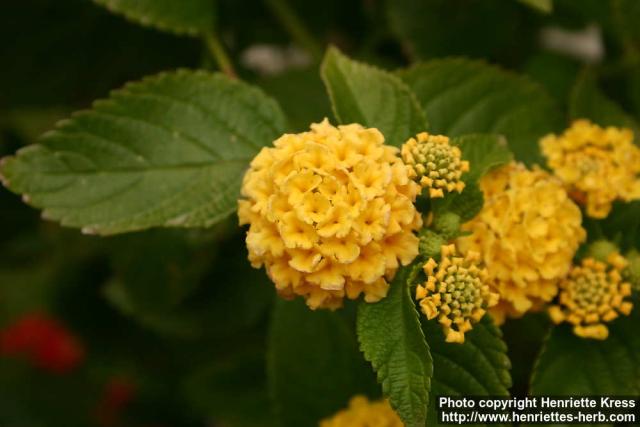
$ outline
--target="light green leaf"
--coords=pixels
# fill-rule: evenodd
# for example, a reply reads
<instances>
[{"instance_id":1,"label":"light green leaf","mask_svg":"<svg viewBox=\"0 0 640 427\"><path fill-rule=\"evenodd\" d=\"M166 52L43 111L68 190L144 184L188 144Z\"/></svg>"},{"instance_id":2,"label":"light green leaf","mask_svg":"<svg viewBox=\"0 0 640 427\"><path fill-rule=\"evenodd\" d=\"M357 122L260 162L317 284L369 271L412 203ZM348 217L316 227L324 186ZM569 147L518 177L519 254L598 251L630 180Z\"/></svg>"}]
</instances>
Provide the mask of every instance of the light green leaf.
<instances>
[{"instance_id":1,"label":"light green leaf","mask_svg":"<svg viewBox=\"0 0 640 427\"><path fill-rule=\"evenodd\" d=\"M430 121L431 132L455 137L471 133L487 133L504 135L517 160L523 161L529 164L542 163L538 145L539 138L562 127L562 115L554 101L542 87L525 77L505 71L481 62L462 59L443 59L419 64L406 70L400 71L398 75L414 90Z\"/></svg>"},{"instance_id":2,"label":"light green leaf","mask_svg":"<svg viewBox=\"0 0 640 427\"><path fill-rule=\"evenodd\" d=\"M330 97L335 115L338 121L343 124L358 123L364 126L377 128L384 134L387 144L399 146L412 136L427 129L427 121L423 112L414 95L405 84L392 74L372 66L354 61L343 55L336 48L330 47L326 54L321 67L321 74Z\"/></svg>"},{"instance_id":3,"label":"light green leaf","mask_svg":"<svg viewBox=\"0 0 640 427\"><path fill-rule=\"evenodd\" d=\"M92 110L77 113L42 138L39 143L20 150L16 156L4 158L0 169L5 186L17 193L22 193L24 200L33 206L44 209L43 216L71 227L82 227L85 233L110 234L161 226L170 227L202 227L211 226L235 210L242 176L249 162L258 151L283 132L285 120L281 111L275 102L256 89L218 74L200 72L180 71L157 75L129 85L112 93L109 99L96 102Z\"/></svg>"},{"instance_id":4,"label":"light green leaf","mask_svg":"<svg viewBox=\"0 0 640 427\"><path fill-rule=\"evenodd\" d=\"M614 126L631 128L634 132L637 139L640 135L640 128L637 121L617 104L606 96L598 87L595 75L589 70L585 70L580 74L575 83L570 96L569 105L569 112L572 119L586 118L602 126Z\"/></svg>"},{"instance_id":5,"label":"light green leaf","mask_svg":"<svg viewBox=\"0 0 640 427\"><path fill-rule=\"evenodd\" d=\"M422 323L431 351L434 367L432 382L432 395L465 396L509 396L508 390L511 386L511 378L510 373L511 363L507 355L507 347L502 338L502 333L489 316L485 316L479 323L474 325L472 331L465 333L465 344L454 344L445 342L445 338L441 327L435 320L429 321L423 315ZM428 425L437 425L437 413L435 409L435 398L430 406Z\"/></svg>"},{"instance_id":6,"label":"light green leaf","mask_svg":"<svg viewBox=\"0 0 640 427\"><path fill-rule=\"evenodd\" d=\"M534 9L544 13L551 13L553 9L553 0L517 0L520 2Z\"/></svg>"},{"instance_id":7,"label":"light green leaf","mask_svg":"<svg viewBox=\"0 0 640 427\"><path fill-rule=\"evenodd\" d=\"M609 324L609 337L602 341L577 337L570 326L565 324L555 327L548 338L537 361L531 381L531 394L536 395L571 395L576 396L599 395L637 395L640 391L640 337L637 332L637 327L640 321L640 312L636 308L630 316L620 318Z\"/></svg>"},{"instance_id":8,"label":"light green leaf","mask_svg":"<svg viewBox=\"0 0 640 427\"><path fill-rule=\"evenodd\" d=\"M186 34L194 36L207 31L213 27L215 18L215 0L182 0L178 1L172 0L92 0L96 3L115 13L123 15L128 19L139 24L179 34Z\"/></svg>"},{"instance_id":9,"label":"light green leaf","mask_svg":"<svg viewBox=\"0 0 640 427\"><path fill-rule=\"evenodd\" d=\"M268 378L278 423L284 427L317 427L319 421L348 406L349 399L358 393L375 397L377 387L374 376L359 352L355 334L344 310L333 312L325 310L311 311L300 299L289 302L279 299L274 311L269 335L268 356Z\"/></svg>"},{"instance_id":10,"label":"light green leaf","mask_svg":"<svg viewBox=\"0 0 640 427\"><path fill-rule=\"evenodd\" d=\"M358 338L366 359L370 361L382 386L384 396L388 398L392 407L396 410L407 427L424 427L426 419L433 371L433 362L421 328L414 301L410 293L410 267L404 267L398 271L386 298L375 304L363 302L359 305L357 326Z\"/></svg>"}]
</instances>

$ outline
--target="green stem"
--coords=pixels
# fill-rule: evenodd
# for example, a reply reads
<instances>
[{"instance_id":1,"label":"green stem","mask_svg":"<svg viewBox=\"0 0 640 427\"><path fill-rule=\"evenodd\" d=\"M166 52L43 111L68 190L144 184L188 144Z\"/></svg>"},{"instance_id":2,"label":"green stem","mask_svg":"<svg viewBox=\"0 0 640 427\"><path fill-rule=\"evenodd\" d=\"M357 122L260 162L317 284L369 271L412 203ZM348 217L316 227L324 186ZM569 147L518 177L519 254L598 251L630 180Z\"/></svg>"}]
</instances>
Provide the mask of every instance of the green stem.
<instances>
[{"instance_id":1,"label":"green stem","mask_svg":"<svg viewBox=\"0 0 640 427\"><path fill-rule=\"evenodd\" d=\"M237 75L231 61L220 40L214 32L207 32L203 37L206 45L209 51L223 73L232 78L237 78Z\"/></svg>"},{"instance_id":2,"label":"green stem","mask_svg":"<svg viewBox=\"0 0 640 427\"><path fill-rule=\"evenodd\" d=\"M268 5L275 16L285 28L296 43L309 52L315 60L319 61L322 57L322 53L323 49L293 10L287 2L287 0L266 0L266 4Z\"/></svg>"}]
</instances>

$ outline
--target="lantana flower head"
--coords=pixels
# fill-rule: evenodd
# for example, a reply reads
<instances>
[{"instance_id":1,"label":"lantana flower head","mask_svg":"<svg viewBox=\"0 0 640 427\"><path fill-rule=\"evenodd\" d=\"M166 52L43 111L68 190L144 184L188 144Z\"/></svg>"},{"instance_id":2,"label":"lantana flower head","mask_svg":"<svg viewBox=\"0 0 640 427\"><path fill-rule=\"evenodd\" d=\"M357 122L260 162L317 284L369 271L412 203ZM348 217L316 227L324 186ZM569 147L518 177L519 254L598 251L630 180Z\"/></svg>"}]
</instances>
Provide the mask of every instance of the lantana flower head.
<instances>
[{"instance_id":1,"label":"lantana flower head","mask_svg":"<svg viewBox=\"0 0 640 427\"><path fill-rule=\"evenodd\" d=\"M518 316L551 300L558 293L557 282L566 276L577 248L587 235L581 224L581 213L579 208L568 196L560 180L535 166L531 171L521 164L511 163L488 173L481 180L480 184L485 200L482 210L474 219L463 225L463 229L472 233L457 240L461 252L474 251L480 253L482 261L488 270L491 287L500 294L500 303L490 310L498 324L502 322L506 315Z\"/></svg>"},{"instance_id":2,"label":"lantana flower head","mask_svg":"<svg viewBox=\"0 0 640 427\"><path fill-rule=\"evenodd\" d=\"M572 324L574 333L582 338L607 339L609 332L605 323L617 318L620 314L627 315L631 312L633 305L627 298L631 295L631 284L622 280L621 272L627 265L626 260L616 252L610 255L607 263L590 258L583 259L581 264L573 267L567 278L561 281L558 304L549 307L549 313L551 318L555 323L568 322Z\"/></svg>"},{"instance_id":3,"label":"lantana flower head","mask_svg":"<svg viewBox=\"0 0 640 427\"><path fill-rule=\"evenodd\" d=\"M348 408L340 411L330 418L325 419L320 422L320 427L369 427L373 426L386 427L404 427L404 425L399 417L391 407L387 400L383 400L371 402L365 396L359 395L353 397L350 401Z\"/></svg>"},{"instance_id":4,"label":"lantana flower head","mask_svg":"<svg viewBox=\"0 0 640 427\"><path fill-rule=\"evenodd\" d=\"M410 172L410 177L416 180L423 188L427 189L431 198L444 197L445 192L455 191L460 192L464 189L465 185L461 179L462 173L469 171L469 163L461 159L461 151L458 146L451 145L448 137L441 135L432 135L425 132L419 134L414 138L410 138L401 148L402 158Z\"/></svg>"},{"instance_id":5,"label":"lantana flower head","mask_svg":"<svg viewBox=\"0 0 640 427\"><path fill-rule=\"evenodd\" d=\"M334 127L327 120L312 126L309 132L284 135L274 142L274 147L264 148L253 160L244 178L238 212L240 223L250 225L246 239L250 260L256 269L264 265L279 294L286 298L302 295L311 308L338 308L345 297L355 299L363 292L366 302L375 302L386 296L389 286L386 279L392 277L399 265L409 264L418 253L418 239L413 232L421 227L421 218L413 203L420 190L420 186L410 180L406 168L398 156L398 149L384 144L384 136L376 129L363 127L357 124Z\"/></svg>"},{"instance_id":6,"label":"lantana flower head","mask_svg":"<svg viewBox=\"0 0 640 427\"><path fill-rule=\"evenodd\" d=\"M479 255L471 250L463 257L456 253L455 245L444 245L441 250L441 258L438 263L431 257L423 266L427 279L426 284L417 286L415 299L419 300L421 309L429 320L437 317L444 330L446 342L464 343L464 333L472 329L472 324L477 322L484 316L487 308L496 305L499 298L498 294L491 291L487 283L488 274L486 269L478 267Z\"/></svg>"},{"instance_id":7,"label":"lantana flower head","mask_svg":"<svg viewBox=\"0 0 640 427\"><path fill-rule=\"evenodd\" d=\"M552 134L545 137L540 142L543 153L546 157L549 166L554 172L567 186L573 198L586 206L586 211L589 216L596 218L603 218L607 216L614 200L628 201L640 198L640 149L633 144L633 133L630 129L611 127L603 128L586 120L577 120L562 134L558 136Z\"/></svg>"}]
</instances>

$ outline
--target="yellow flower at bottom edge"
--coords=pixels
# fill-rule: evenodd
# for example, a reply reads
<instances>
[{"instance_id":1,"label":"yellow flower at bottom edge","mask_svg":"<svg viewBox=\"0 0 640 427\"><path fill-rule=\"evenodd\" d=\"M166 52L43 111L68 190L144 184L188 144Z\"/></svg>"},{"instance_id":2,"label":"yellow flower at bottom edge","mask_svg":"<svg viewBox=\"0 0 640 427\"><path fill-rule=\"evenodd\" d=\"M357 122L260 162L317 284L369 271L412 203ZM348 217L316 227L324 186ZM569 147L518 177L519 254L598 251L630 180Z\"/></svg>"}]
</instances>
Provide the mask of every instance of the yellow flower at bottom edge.
<instances>
[{"instance_id":1,"label":"yellow flower at bottom edge","mask_svg":"<svg viewBox=\"0 0 640 427\"><path fill-rule=\"evenodd\" d=\"M603 128L586 120L577 120L560 136L552 134L545 137L539 142L549 166L554 172L567 186L572 197L580 203L586 205L586 211L589 216L596 218L603 218L607 216L615 199L628 201L640 198L640 148L633 144L633 133L630 129L611 127Z\"/></svg>"},{"instance_id":2,"label":"yellow flower at bottom edge","mask_svg":"<svg viewBox=\"0 0 640 427\"><path fill-rule=\"evenodd\" d=\"M357 124L334 127L327 120L312 126L309 132L284 135L274 142L274 147L265 147L252 161L243 181L238 210L240 224L249 224L246 240L250 261L255 268L264 266L278 293L285 298L304 297L309 307L334 309L341 306L344 298L356 299L362 293L366 302L375 302L385 297L389 286L387 282L401 264L408 265L418 253L418 239L413 232L421 227L422 220L414 205L420 186L408 178L407 169L398 156L398 149L384 144L384 136L376 129L363 127Z\"/></svg>"},{"instance_id":3,"label":"yellow flower at bottom edge","mask_svg":"<svg viewBox=\"0 0 640 427\"><path fill-rule=\"evenodd\" d=\"M472 324L477 322L484 316L487 308L496 305L499 298L498 294L491 292L486 281L488 276L486 269L477 267L479 255L469 251L465 257L457 256L455 245L446 245L441 248L441 259L438 263L431 257L423 266L427 279L426 284L416 287L416 297L424 314L430 319L437 318L443 328L447 342L464 343L464 333L472 329Z\"/></svg>"},{"instance_id":4,"label":"yellow flower at bottom edge","mask_svg":"<svg viewBox=\"0 0 640 427\"><path fill-rule=\"evenodd\" d=\"M348 408L340 411L331 417L321 421L318 427L404 427L404 425L399 417L386 400L371 402L364 396L359 395L353 397L350 401Z\"/></svg>"},{"instance_id":5,"label":"yellow flower at bottom edge","mask_svg":"<svg viewBox=\"0 0 640 427\"><path fill-rule=\"evenodd\" d=\"M502 323L506 316L520 316L529 311L537 309L554 298L558 291L557 282L567 275L577 248L587 235L581 225L582 216L579 208L568 196L560 180L539 168L527 169L523 164L511 163L488 173L479 181L485 200L484 206L478 215L461 228L472 233L457 240L458 247L463 254L469 251L478 252L489 273L489 282L492 289L500 295L500 302L490 310L496 323Z\"/></svg>"},{"instance_id":6,"label":"yellow flower at bottom edge","mask_svg":"<svg viewBox=\"0 0 640 427\"><path fill-rule=\"evenodd\" d=\"M463 173L469 171L469 162L461 159L462 154L459 147L451 145L448 137L441 135L433 135L423 132L405 142L401 148L402 157L409 170L410 177L414 179L424 188L428 189L430 198L444 197L445 192L455 191L460 192L464 189L465 185L461 178Z\"/></svg>"},{"instance_id":7,"label":"yellow flower at bottom edge","mask_svg":"<svg viewBox=\"0 0 640 427\"><path fill-rule=\"evenodd\" d=\"M549 306L549 314L554 323L568 322L572 324L574 333L582 338L607 339L609 331L605 323L613 320L621 314L628 315L631 311L634 305L625 298L631 295L631 284L622 281L621 272L627 264L624 258L615 252L609 256L607 264L591 258L584 259L580 265L573 267L567 278L560 282L560 292L557 305Z\"/></svg>"}]
</instances>

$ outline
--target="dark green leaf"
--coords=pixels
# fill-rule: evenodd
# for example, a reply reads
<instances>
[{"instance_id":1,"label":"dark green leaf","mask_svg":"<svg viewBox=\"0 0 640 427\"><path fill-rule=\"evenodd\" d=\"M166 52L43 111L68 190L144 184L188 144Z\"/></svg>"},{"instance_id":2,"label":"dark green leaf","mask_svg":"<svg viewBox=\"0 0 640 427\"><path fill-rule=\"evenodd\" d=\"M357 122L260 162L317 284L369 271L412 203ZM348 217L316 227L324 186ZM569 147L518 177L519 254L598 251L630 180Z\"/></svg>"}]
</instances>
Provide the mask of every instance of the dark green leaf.
<instances>
[{"instance_id":1,"label":"dark green leaf","mask_svg":"<svg viewBox=\"0 0 640 427\"><path fill-rule=\"evenodd\" d=\"M427 121L423 112L414 95L405 84L392 74L377 68L351 60L342 54L335 48L331 47L326 54L321 67L321 74L330 97L337 120L343 124L358 123L364 126L377 128L384 134L387 144L399 146L412 136L427 129Z\"/></svg>"},{"instance_id":2,"label":"dark green leaf","mask_svg":"<svg viewBox=\"0 0 640 427\"><path fill-rule=\"evenodd\" d=\"M399 72L399 76L414 90L430 121L431 132L443 134L453 137L473 133L487 133L504 135L517 160L523 161L529 164L542 162L538 146L539 138L550 132L558 130L562 124L561 113L553 100L542 87L526 78L480 62L458 59L446 59L423 63Z\"/></svg>"},{"instance_id":3,"label":"dark green leaf","mask_svg":"<svg viewBox=\"0 0 640 427\"><path fill-rule=\"evenodd\" d=\"M178 1L170 0L93 0L94 2L103 6L115 13L121 14L133 21L142 25L154 27L162 30L183 34L195 35L209 30L213 27L215 15L215 0L182 0Z\"/></svg>"},{"instance_id":4,"label":"dark green leaf","mask_svg":"<svg viewBox=\"0 0 640 427\"><path fill-rule=\"evenodd\" d=\"M507 354L507 347L502 338L502 333L499 328L495 326L490 316L485 316L480 323L474 325L472 330L465 334L465 344L454 344L445 342L445 338L441 327L435 320L431 321L422 318L422 324L431 349L434 367L431 393L434 398L430 407L428 425L437 425L437 414L435 408L435 397L443 395L456 396L509 396L508 390L511 386L511 379L510 372L511 364Z\"/></svg>"},{"instance_id":5,"label":"dark green leaf","mask_svg":"<svg viewBox=\"0 0 640 427\"><path fill-rule=\"evenodd\" d=\"M279 102L287 117L291 126L290 131L295 132L307 131L311 123L318 122L331 115L331 108L327 98L325 89L316 68L306 70L292 70L276 76L262 79L256 83Z\"/></svg>"},{"instance_id":6,"label":"dark green leaf","mask_svg":"<svg viewBox=\"0 0 640 427\"><path fill-rule=\"evenodd\" d=\"M14 192L22 193L25 201L36 207L44 209L43 216L73 227L82 227L85 233L110 234L161 226L170 227L203 227L213 225L235 210L242 176L250 160L262 147L272 142L284 130L284 118L277 104L258 90L220 75L201 72L180 71L151 77L112 93L110 99L96 102L92 110L78 113L42 138L40 143L20 150L16 156L3 159L1 170L4 184Z\"/></svg>"},{"instance_id":7,"label":"dark green leaf","mask_svg":"<svg viewBox=\"0 0 640 427\"><path fill-rule=\"evenodd\" d=\"M627 203L619 202L614 203L612 210L608 217L599 224L601 229L605 234L605 236L619 244L626 250L634 247L640 250L640 200Z\"/></svg>"},{"instance_id":8,"label":"dark green leaf","mask_svg":"<svg viewBox=\"0 0 640 427\"><path fill-rule=\"evenodd\" d=\"M612 126L627 127L632 129L637 137L640 135L640 128L637 121L627 113L617 104L606 96L598 87L595 75L590 70L585 70L580 74L573 87L569 103L569 112L572 119L586 118L602 126Z\"/></svg>"},{"instance_id":9,"label":"dark green leaf","mask_svg":"<svg viewBox=\"0 0 640 427\"><path fill-rule=\"evenodd\" d=\"M354 332L351 325L345 321L344 312L331 312L324 310L312 311L300 300L289 302L279 300L276 306L270 331L268 357L268 376L276 413L280 425L284 427L317 427L319 420L325 418L346 407L350 398L357 394L371 395L375 393L375 379L358 350Z\"/></svg>"},{"instance_id":10,"label":"dark green leaf","mask_svg":"<svg viewBox=\"0 0 640 427\"><path fill-rule=\"evenodd\" d=\"M447 56L467 56L488 58L504 63L512 63L527 55L535 42L535 22L537 17L526 8L514 1L494 0L394 0L386 2L388 19L391 29L403 43L404 50L413 58L424 59Z\"/></svg>"},{"instance_id":11,"label":"dark green leaf","mask_svg":"<svg viewBox=\"0 0 640 427\"><path fill-rule=\"evenodd\" d=\"M637 327L640 321L639 311L635 309L630 316L620 318L609 324L610 333L608 338L602 341L577 337L570 326L565 324L555 327L548 338L538 359L531 381L531 393L535 395L568 395L577 396L600 395L635 395L640 393L640 337L637 332Z\"/></svg>"},{"instance_id":12,"label":"dark green leaf","mask_svg":"<svg viewBox=\"0 0 640 427\"><path fill-rule=\"evenodd\" d=\"M396 410L407 427L423 427L425 424L433 371L432 359L420 325L414 301L410 293L410 267L405 267L398 271L386 298L375 304L363 302L359 305L357 328L361 350L365 353L365 358L371 362L381 384L384 396L388 398L392 406Z\"/></svg>"}]
</instances>

